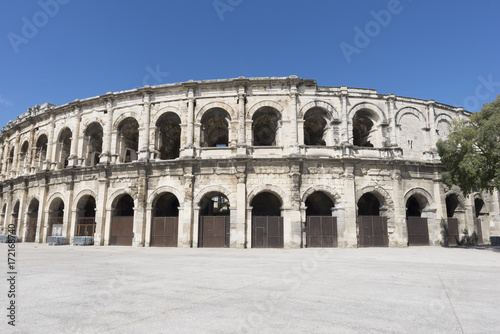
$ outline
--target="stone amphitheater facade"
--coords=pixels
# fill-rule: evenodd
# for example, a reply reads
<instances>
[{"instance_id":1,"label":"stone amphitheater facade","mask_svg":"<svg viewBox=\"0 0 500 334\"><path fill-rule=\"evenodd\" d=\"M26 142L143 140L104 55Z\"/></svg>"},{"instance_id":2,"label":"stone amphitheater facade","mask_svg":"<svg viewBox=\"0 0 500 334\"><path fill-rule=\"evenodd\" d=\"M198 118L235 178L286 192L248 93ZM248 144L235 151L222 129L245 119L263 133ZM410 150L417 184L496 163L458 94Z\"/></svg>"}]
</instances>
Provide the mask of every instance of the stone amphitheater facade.
<instances>
[{"instance_id":1,"label":"stone amphitheater facade","mask_svg":"<svg viewBox=\"0 0 500 334\"><path fill-rule=\"evenodd\" d=\"M292 76L280 78L245 78L205 81L194 81L128 90L75 101L61 106L46 104L32 108L4 127L0 137L1 177L1 235L16 234L18 241L44 243L55 235L70 243L84 235L96 245L168 246L181 247L283 247L287 248L310 247L403 246L418 244L435 245L455 242L456 229L474 231L485 241L499 232L499 193L464 196L456 189L448 189L441 180L442 166L436 150L437 139L446 137L453 120L468 118L471 114L462 109L428 100L378 94L376 90L342 87L320 87L315 81Z\"/></svg>"}]
</instances>

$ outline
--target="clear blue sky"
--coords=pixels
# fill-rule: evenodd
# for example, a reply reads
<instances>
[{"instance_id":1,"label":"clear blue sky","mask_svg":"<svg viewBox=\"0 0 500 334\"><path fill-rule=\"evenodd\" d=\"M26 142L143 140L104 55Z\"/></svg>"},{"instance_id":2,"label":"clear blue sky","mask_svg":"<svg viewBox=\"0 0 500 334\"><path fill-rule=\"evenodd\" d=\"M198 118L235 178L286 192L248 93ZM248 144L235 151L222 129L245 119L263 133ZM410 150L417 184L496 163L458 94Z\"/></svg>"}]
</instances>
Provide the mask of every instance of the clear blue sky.
<instances>
[{"instance_id":1,"label":"clear blue sky","mask_svg":"<svg viewBox=\"0 0 500 334\"><path fill-rule=\"evenodd\" d=\"M193 80L264 76L286 76L293 75L316 80L322 86L345 86L377 89L379 93L430 99L475 111L500 94L500 0L471 1L399 0L361 1L309 0L172 0L165 1L25 0L21 1L1 1L0 9L0 127L25 112L28 107L47 102L59 105L78 99L144 86ZM380 14L377 22L373 13L390 13L390 17ZM369 41L357 32L368 33ZM54 1L64 3L55 8Z\"/></svg>"}]
</instances>

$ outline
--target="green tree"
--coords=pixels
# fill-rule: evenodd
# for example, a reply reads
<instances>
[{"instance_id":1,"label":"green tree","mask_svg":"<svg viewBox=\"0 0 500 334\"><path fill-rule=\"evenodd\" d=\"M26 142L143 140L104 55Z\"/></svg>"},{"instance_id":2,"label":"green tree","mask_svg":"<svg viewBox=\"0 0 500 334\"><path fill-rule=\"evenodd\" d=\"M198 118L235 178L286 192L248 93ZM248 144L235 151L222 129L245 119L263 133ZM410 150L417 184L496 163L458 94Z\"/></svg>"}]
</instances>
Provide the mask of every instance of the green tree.
<instances>
[{"instance_id":1,"label":"green tree","mask_svg":"<svg viewBox=\"0 0 500 334\"><path fill-rule=\"evenodd\" d=\"M480 112L473 113L469 120L459 120L454 123L448 139L437 141L437 147L441 160L448 172L443 173L443 180L448 185L458 185L465 195L478 191L491 191L495 188L500 190L500 94L496 100L483 106Z\"/></svg>"}]
</instances>

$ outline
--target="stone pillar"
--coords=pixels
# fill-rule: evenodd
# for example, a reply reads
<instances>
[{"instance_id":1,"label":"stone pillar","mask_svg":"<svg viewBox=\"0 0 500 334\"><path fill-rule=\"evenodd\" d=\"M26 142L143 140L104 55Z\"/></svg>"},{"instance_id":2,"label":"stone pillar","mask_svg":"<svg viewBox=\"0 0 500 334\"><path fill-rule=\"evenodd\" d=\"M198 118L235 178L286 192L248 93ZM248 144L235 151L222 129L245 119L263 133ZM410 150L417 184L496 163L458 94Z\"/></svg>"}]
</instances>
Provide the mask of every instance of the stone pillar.
<instances>
[{"instance_id":1,"label":"stone pillar","mask_svg":"<svg viewBox=\"0 0 500 334\"><path fill-rule=\"evenodd\" d=\"M56 115L52 114L50 116L50 120L48 133L47 156L46 162L43 169L54 169L56 165L56 158L55 156L57 152L56 151L57 140L55 137L55 116Z\"/></svg>"},{"instance_id":2,"label":"stone pillar","mask_svg":"<svg viewBox=\"0 0 500 334\"><path fill-rule=\"evenodd\" d=\"M298 94L298 90L296 85L292 83L290 90L291 101L290 124L290 136L291 140L290 147L290 154L299 154L298 131L297 116Z\"/></svg>"},{"instance_id":3,"label":"stone pillar","mask_svg":"<svg viewBox=\"0 0 500 334\"><path fill-rule=\"evenodd\" d=\"M436 214L435 212L436 222L429 222L429 236L431 245L438 245L444 242L443 228L444 228L443 224L447 224L447 218L445 196L441 175L441 171L435 169L433 178L434 198L436 206Z\"/></svg>"},{"instance_id":4,"label":"stone pillar","mask_svg":"<svg viewBox=\"0 0 500 334\"><path fill-rule=\"evenodd\" d=\"M302 223L300 209L301 200L300 199L301 175L300 171L301 167L299 163L295 163L290 166L289 178L289 182L291 186L290 193L290 207L288 211L288 218L289 222L284 221L284 244L286 248L299 248L302 242ZM286 232L286 231L288 229L288 236ZM287 241L287 235L289 239Z\"/></svg>"},{"instance_id":5,"label":"stone pillar","mask_svg":"<svg viewBox=\"0 0 500 334\"><path fill-rule=\"evenodd\" d=\"M78 166L78 147L80 134L80 130L81 114L82 110L80 106L75 107L75 116L76 122L75 127L72 133L72 139L70 151L70 154L68 158L69 161L68 164L69 167L73 167Z\"/></svg>"},{"instance_id":6,"label":"stone pillar","mask_svg":"<svg viewBox=\"0 0 500 334\"><path fill-rule=\"evenodd\" d=\"M145 238L144 240L145 229L146 209L147 203L148 183L147 172L145 168L139 168L138 173L139 175L137 184L138 188L137 201L137 206L134 207L134 233L133 246L138 247L144 246Z\"/></svg>"},{"instance_id":7,"label":"stone pillar","mask_svg":"<svg viewBox=\"0 0 500 334\"><path fill-rule=\"evenodd\" d=\"M108 215L107 214L106 205L107 207L107 198L109 182L107 176L106 170L101 170L99 173L98 183L99 181L98 191L96 201L96 214L95 218L96 224L96 228L94 238L94 245L108 245L109 234L106 235L107 227L109 227L111 223L111 217L109 214L109 220L106 220Z\"/></svg>"},{"instance_id":8,"label":"stone pillar","mask_svg":"<svg viewBox=\"0 0 500 334\"><path fill-rule=\"evenodd\" d=\"M348 119L347 100L348 93L347 88L346 86L341 86L340 89L341 111L341 115L342 129L341 134L342 140L342 144L348 144L350 143L349 136Z\"/></svg>"},{"instance_id":9,"label":"stone pillar","mask_svg":"<svg viewBox=\"0 0 500 334\"><path fill-rule=\"evenodd\" d=\"M3 144L0 144L0 175L1 177L4 173L4 169L6 164L6 160L4 156L5 143L1 143Z\"/></svg>"},{"instance_id":10,"label":"stone pillar","mask_svg":"<svg viewBox=\"0 0 500 334\"><path fill-rule=\"evenodd\" d=\"M104 131L103 136L103 151L100 160L100 164L111 164L111 155L112 149L111 151L112 139L113 112L114 110L113 105L113 101L110 99L106 99L106 122Z\"/></svg>"},{"instance_id":11,"label":"stone pillar","mask_svg":"<svg viewBox=\"0 0 500 334\"><path fill-rule=\"evenodd\" d=\"M66 193L68 193L67 202L68 203L64 203L64 209L63 232L63 236L67 237L67 241L70 245L72 242L72 238L74 235L74 230L72 216L73 201L74 189L74 180L69 176L66 183Z\"/></svg>"},{"instance_id":12,"label":"stone pillar","mask_svg":"<svg viewBox=\"0 0 500 334\"><path fill-rule=\"evenodd\" d=\"M193 208L192 231L192 248L198 248L199 246L199 225L200 217L199 215L200 207L194 203Z\"/></svg>"},{"instance_id":13,"label":"stone pillar","mask_svg":"<svg viewBox=\"0 0 500 334\"><path fill-rule=\"evenodd\" d=\"M465 198L465 225L468 231L469 235L470 237L475 230L476 232L475 219L475 212L474 199L472 195L470 195Z\"/></svg>"},{"instance_id":14,"label":"stone pillar","mask_svg":"<svg viewBox=\"0 0 500 334\"><path fill-rule=\"evenodd\" d=\"M193 203L194 198L193 197L194 177L192 167L188 166L184 168L184 179L183 177L184 184L185 200L184 204L183 217L183 232L186 238L184 242L185 245L189 245L195 249L198 245L198 216L199 206L197 210L192 209L195 205L197 208L197 203ZM193 211L196 211L196 215L193 217Z\"/></svg>"},{"instance_id":15,"label":"stone pillar","mask_svg":"<svg viewBox=\"0 0 500 334\"><path fill-rule=\"evenodd\" d=\"M30 174L31 172L31 166L33 166L33 160L34 156L33 151L35 143L34 144L35 132L35 127L33 123L30 128L29 145L28 151L27 151L25 159L25 165L24 170L25 168L25 174Z\"/></svg>"},{"instance_id":16,"label":"stone pillar","mask_svg":"<svg viewBox=\"0 0 500 334\"><path fill-rule=\"evenodd\" d=\"M47 217L45 209L46 207L48 189L48 185L45 178L43 178L38 182L40 182L39 187L42 189L40 198L38 215L37 224L37 228L35 238L35 242L43 243L43 238L47 235L43 233L46 231L47 221Z\"/></svg>"},{"instance_id":17,"label":"stone pillar","mask_svg":"<svg viewBox=\"0 0 500 334\"><path fill-rule=\"evenodd\" d=\"M344 208L345 214L345 221L344 238L346 247L357 247L357 219L355 183L354 176L354 164L349 163L345 163L344 168L344 192L345 204Z\"/></svg>"},{"instance_id":18,"label":"stone pillar","mask_svg":"<svg viewBox=\"0 0 500 334\"><path fill-rule=\"evenodd\" d=\"M246 227L245 244L245 248L251 248L252 246L252 208L248 202L248 206L246 208Z\"/></svg>"},{"instance_id":19,"label":"stone pillar","mask_svg":"<svg viewBox=\"0 0 500 334\"><path fill-rule=\"evenodd\" d=\"M20 137L19 130L17 130L16 133L14 141L14 153L11 172L11 177L15 177L17 174L18 165L19 157L18 158L20 149L19 145L20 143Z\"/></svg>"},{"instance_id":20,"label":"stone pillar","mask_svg":"<svg viewBox=\"0 0 500 334\"><path fill-rule=\"evenodd\" d=\"M150 100L151 98L149 93L145 93L143 97L143 119L144 123L143 130L139 137L139 151L138 160L145 161L149 160L149 153L150 131L150 122L151 108L151 104Z\"/></svg>"},{"instance_id":21,"label":"stone pillar","mask_svg":"<svg viewBox=\"0 0 500 334\"><path fill-rule=\"evenodd\" d=\"M238 148L237 155L247 155L246 148L246 128L245 124L246 110L246 95L244 86L240 86L238 89L238 144Z\"/></svg>"},{"instance_id":22,"label":"stone pillar","mask_svg":"<svg viewBox=\"0 0 500 334\"><path fill-rule=\"evenodd\" d=\"M146 210L145 219L145 226L144 245L146 247L150 247L151 245L151 234L152 212L152 208L150 204L148 204ZM180 236L180 229L178 233Z\"/></svg>"},{"instance_id":23,"label":"stone pillar","mask_svg":"<svg viewBox=\"0 0 500 334\"><path fill-rule=\"evenodd\" d=\"M345 239L346 234L346 230L345 209L345 203L343 202L337 202L339 203L335 203L335 205L332 209L332 216L337 218L337 224L338 246L340 247L347 247L349 246L349 242Z\"/></svg>"},{"instance_id":24,"label":"stone pillar","mask_svg":"<svg viewBox=\"0 0 500 334\"><path fill-rule=\"evenodd\" d=\"M192 88L188 88L188 94L187 92L188 98L187 127L187 133L186 137L187 141L187 145L184 149L183 153L183 157L190 158L194 157L194 104L195 106L194 89Z\"/></svg>"},{"instance_id":25,"label":"stone pillar","mask_svg":"<svg viewBox=\"0 0 500 334\"><path fill-rule=\"evenodd\" d=\"M396 115L397 111L395 108L395 96L392 94L388 94L390 95L385 96L386 102L387 113L390 120L390 146L398 146L397 139L397 132Z\"/></svg>"},{"instance_id":26,"label":"stone pillar","mask_svg":"<svg viewBox=\"0 0 500 334\"><path fill-rule=\"evenodd\" d=\"M73 239L75 235L76 227L78 218L78 214L80 210L76 209L72 210L71 211L71 221L69 233L68 243L71 244L73 243Z\"/></svg>"},{"instance_id":27,"label":"stone pillar","mask_svg":"<svg viewBox=\"0 0 500 334\"><path fill-rule=\"evenodd\" d=\"M490 222L489 228L490 236L500 236L500 196L499 191L495 189L492 194L491 199ZM489 242L489 240L485 240L485 242Z\"/></svg>"},{"instance_id":28,"label":"stone pillar","mask_svg":"<svg viewBox=\"0 0 500 334\"><path fill-rule=\"evenodd\" d=\"M394 207L394 218L393 233L390 232L392 224L388 224L389 240L389 246L396 247L407 246L408 234L406 220L406 203L404 203L404 195L401 186L402 177L401 176L401 170L396 166L392 172L392 181L393 189L392 196Z\"/></svg>"},{"instance_id":29,"label":"stone pillar","mask_svg":"<svg viewBox=\"0 0 500 334\"><path fill-rule=\"evenodd\" d=\"M253 133L252 129L253 121L251 120L245 120L246 136L246 143L247 147L251 147L253 144Z\"/></svg>"},{"instance_id":30,"label":"stone pillar","mask_svg":"<svg viewBox=\"0 0 500 334\"><path fill-rule=\"evenodd\" d=\"M430 142L428 146L430 151L436 152L437 151L436 144L437 140L436 139L436 134L435 113L435 102L434 100L430 100L426 102L428 111L428 120L429 124L430 132L429 140Z\"/></svg>"},{"instance_id":31,"label":"stone pillar","mask_svg":"<svg viewBox=\"0 0 500 334\"><path fill-rule=\"evenodd\" d=\"M246 209L247 205L246 200L246 168L243 164L237 167L237 190L236 203L235 218L234 225L232 220L231 225L231 233L230 237L231 243L231 247L238 248L245 248L245 235ZM233 216L233 210L230 215ZM234 206L235 205L231 203Z\"/></svg>"}]
</instances>

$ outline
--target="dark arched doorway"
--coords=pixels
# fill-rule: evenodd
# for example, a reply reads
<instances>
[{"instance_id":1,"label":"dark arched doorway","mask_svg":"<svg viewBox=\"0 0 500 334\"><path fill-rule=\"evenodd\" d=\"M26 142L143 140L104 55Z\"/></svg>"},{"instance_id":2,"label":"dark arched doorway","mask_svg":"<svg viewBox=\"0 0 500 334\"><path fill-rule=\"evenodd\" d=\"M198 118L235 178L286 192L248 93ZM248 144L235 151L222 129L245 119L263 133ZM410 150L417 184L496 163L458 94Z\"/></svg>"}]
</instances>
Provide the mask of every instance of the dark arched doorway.
<instances>
[{"instance_id":1,"label":"dark arched doorway","mask_svg":"<svg viewBox=\"0 0 500 334\"><path fill-rule=\"evenodd\" d=\"M305 203L307 208L306 211L306 247L338 247L337 228L337 218L332 216L332 210L334 206L333 200L323 192L317 191L308 196Z\"/></svg>"},{"instance_id":2,"label":"dark arched doorway","mask_svg":"<svg viewBox=\"0 0 500 334\"><path fill-rule=\"evenodd\" d=\"M284 248L283 218L281 216L281 208L282 204L280 199L274 194L267 192L262 192L255 196L251 202L252 210L252 248Z\"/></svg>"},{"instance_id":3,"label":"dark arched doorway","mask_svg":"<svg viewBox=\"0 0 500 334\"><path fill-rule=\"evenodd\" d=\"M179 206L179 202L175 195L171 193L164 193L157 198L153 203L151 233L151 239L150 244L151 246L172 247L177 247L178 243L178 226Z\"/></svg>"},{"instance_id":4,"label":"dark arched doorway","mask_svg":"<svg viewBox=\"0 0 500 334\"><path fill-rule=\"evenodd\" d=\"M460 241L459 224L459 220L456 216L456 210L460 207L460 202L456 194L449 194L446 198L447 221L447 225L448 245L452 246L456 246Z\"/></svg>"},{"instance_id":5,"label":"dark arched doorway","mask_svg":"<svg viewBox=\"0 0 500 334\"><path fill-rule=\"evenodd\" d=\"M388 247L387 217L380 217L380 202L374 194L369 192L362 195L358 202L358 226L359 230L358 237L358 247Z\"/></svg>"},{"instance_id":6,"label":"dark arched doorway","mask_svg":"<svg viewBox=\"0 0 500 334\"><path fill-rule=\"evenodd\" d=\"M77 208L77 222L76 227L75 236L80 237L93 237L96 229L96 222L95 218L96 208L96 202L94 197L90 195L85 195L78 201ZM93 239L91 242L89 239L89 244L93 244Z\"/></svg>"},{"instance_id":7,"label":"dark arched doorway","mask_svg":"<svg viewBox=\"0 0 500 334\"><path fill-rule=\"evenodd\" d=\"M423 209L427 206L428 202L424 196L415 194L410 197L407 201L406 206L406 218L407 224L408 242L408 246L416 246L429 245L429 241L428 222L426 217L422 217L422 213Z\"/></svg>"},{"instance_id":8,"label":"dark arched doorway","mask_svg":"<svg viewBox=\"0 0 500 334\"><path fill-rule=\"evenodd\" d=\"M230 237L230 204L228 199L222 193L212 193L204 196L200 203L200 220L198 246L201 247L229 247Z\"/></svg>"},{"instance_id":9,"label":"dark arched doorway","mask_svg":"<svg viewBox=\"0 0 500 334\"><path fill-rule=\"evenodd\" d=\"M35 242L36 236L38 217L39 206L39 202L37 198L33 198L29 205L27 214L28 222L26 235L25 242Z\"/></svg>"},{"instance_id":10,"label":"dark arched doorway","mask_svg":"<svg viewBox=\"0 0 500 334\"><path fill-rule=\"evenodd\" d=\"M134 222L134 201L130 195L123 195L115 201L111 223L110 245L131 246L134 236L133 228Z\"/></svg>"},{"instance_id":11,"label":"dark arched doorway","mask_svg":"<svg viewBox=\"0 0 500 334\"><path fill-rule=\"evenodd\" d=\"M63 200L59 198L55 198L51 203L49 207L49 213L48 224L47 237L52 236L62 236L63 225L64 213L65 206Z\"/></svg>"}]
</instances>

